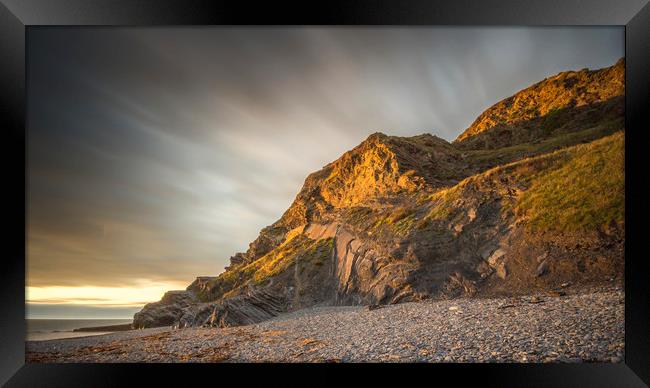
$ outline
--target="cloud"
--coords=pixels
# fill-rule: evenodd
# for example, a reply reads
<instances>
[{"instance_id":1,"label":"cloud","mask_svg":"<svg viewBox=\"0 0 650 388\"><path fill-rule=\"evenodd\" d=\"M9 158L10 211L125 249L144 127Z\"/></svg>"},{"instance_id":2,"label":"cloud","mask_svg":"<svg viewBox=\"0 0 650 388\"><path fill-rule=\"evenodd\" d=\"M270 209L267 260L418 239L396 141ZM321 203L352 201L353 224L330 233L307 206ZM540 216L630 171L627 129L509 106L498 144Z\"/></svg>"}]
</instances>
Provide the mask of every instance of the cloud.
<instances>
[{"instance_id":1,"label":"cloud","mask_svg":"<svg viewBox=\"0 0 650 388\"><path fill-rule=\"evenodd\" d=\"M29 287L120 287L138 291L143 279L152 284L188 284L196 275L217 275L235 252L245 250L261 228L274 222L287 209L306 177L377 131L406 136L429 132L451 141L487 107L532 83L563 70L609 66L623 55L623 29L597 27L557 28L434 28L202 28L38 29L30 32L29 46L28 173L28 230L27 279ZM56 300L84 302L76 296ZM42 297L40 302L53 302L52 297Z\"/></svg>"},{"instance_id":2,"label":"cloud","mask_svg":"<svg viewBox=\"0 0 650 388\"><path fill-rule=\"evenodd\" d=\"M119 319L132 319L133 315L141 309L141 306L98 306L75 304L63 304L59 303L51 304L38 304L26 303L26 317L29 319Z\"/></svg>"}]
</instances>

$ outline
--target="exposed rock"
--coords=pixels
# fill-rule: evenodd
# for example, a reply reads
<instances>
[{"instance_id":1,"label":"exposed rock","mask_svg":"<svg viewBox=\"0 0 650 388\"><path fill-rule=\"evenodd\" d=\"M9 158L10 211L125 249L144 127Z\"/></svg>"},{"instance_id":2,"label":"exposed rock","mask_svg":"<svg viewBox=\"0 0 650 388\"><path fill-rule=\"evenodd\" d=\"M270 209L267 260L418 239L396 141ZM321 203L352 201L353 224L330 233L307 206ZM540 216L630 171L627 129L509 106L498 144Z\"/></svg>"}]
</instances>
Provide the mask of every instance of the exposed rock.
<instances>
[{"instance_id":1,"label":"exposed rock","mask_svg":"<svg viewBox=\"0 0 650 388\"><path fill-rule=\"evenodd\" d=\"M177 324L181 315L183 310L195 304L198 301L192 292L179 290L177 291L167 291L159 302L150 303L144 306L142 310L134 315L133 324L134 328L169 326Z\"/></svg>"},{"instance_id":2,"label":"exposed rock","mask_svg":"<svg viewBox=\"0 0 650 388\"><path fill-rule=\"evenodd\" d=\"M204 276L200 276L202 277L197 277L194 282L191 283L185 290L190 291L195 294L199 293L204 292L209 288L210 282L217 278L218 277Z\"/></svg>"},{"instance_id":3,"label":"exposed rock","mask_svg":"<svg viewBox=\"0 0 650 388\"><path fill-rule=\"evenodd\" d=\"M208 317L207 324L212 327L216 326L218 322L217 308L215 306L211 315Z\"/></svg>"},{"instance_id":4,"label":"exposed rock","mask_svg":"<svg viewBox=\"0 0 650 388\"><path fill-rule=\"evenodd\" d=\"M193 326L216 326L220 327L244 325L259 322L273 317L286 310L286 305L287 301L279 294L275 294L265 290L257 290L246 294L242 294L213 303L203 303L193 305L183 310L179 320L182 325Z\"/></svg>"},{"instance_id":5,"label":"exposed rock","mask_svg":"<svg viewBox=\"0 0 650 388\"><path fill-rule=\"evenodd\" d=\"M487 260L490 265L494 268L497 268L498 264L499 264L506 254L506 250L499 248L492 253Z\"/></svg>"},{"instance_id":6,"label":"exposed rock","mask_svg":"<svg viewBox=\"0 0 650 388\"><path fill-rule=\"evenodd\" d=\"M446 295L452 297L464 295L465 296L472 296L476 294L477 288L474 282L468 279L459 272L455 272L450 275L446 284Z\"/></svg>"},{"instance_id":7,"label":"exposed rock","mask_svg":"<svg viewBox=\"0 0 650 388\"><path fill-rule=\"evenodd\" d=\"M536 276L542 276L548 273L549 269L549 266L547 260L543 260L539 265L536 270Z\"/></svg>"},{"instance_id":8,"label":"exposed rock","mask_svg":"<svg viewBox=\"0 0 650 388\"><path fill-rule=\"evenodd\" d=\"M230 260L230 265L224 269L228 270L238 266L240 266L249 262L251 262L250 261L245 253L240 252L235 254L235 255L230 257L229 262Z\"/></svg>"},{"instance_id":9,"label":"exposed rock","mask_svg":"<svg viewBox=\"0 0 650 388\"><path fill-rule=\"evenodd\" d=\"M478 265L476 270L481 278L481 279L485 279L493 273L494 273L494 269L486 262L485 261L481 261Z\"/></svg>"},{"instance_id":10,"label":"exposed rock","mask_svg":"<svg viewBox=\"0 0 650 388\"><path fill-rule=\"evenodd\" d=\"M541 263L546 260L546 259L548 256L548 252L544 252L543 254L539 255L536 259L537 263Z\"/></svg>"},{"instance_id":11,"label":"exposed rock","mask_svg":"<svg viewBox=\"0 0 650 388\"><path fill-rule=\"evenodd\" d=\"M499 278L504 279L507 277L508 273L508 271L505 263L504 262L500 262L496 267L496 273Z\"/></svg>"},{"instance_id":12,"label":"exposed rock","mask_svg":"<svg viewBox=\"0 0 650 388\"><path fill-rule=\"evenodd\" d=\"M492 243L489 243L488 245L480 250L480 256L483 260L487 260L498 251L500 251L497 255L496 253L497 258L501 256L506 253L502 250L498 249L498 246Z\"/></svg>"},{"instance_id":13,"label":"exposed rock","mask_svg":"<svg viewBox=\"0 0 650 388\"><path fill-rule=\"evenodd\" d=\"M305 235L314 240L316 240L335 237L338 229L339 225L338 223L333 222L327 224L313 223L306 227L304 231Z\"/></svg>"}]
</instances>

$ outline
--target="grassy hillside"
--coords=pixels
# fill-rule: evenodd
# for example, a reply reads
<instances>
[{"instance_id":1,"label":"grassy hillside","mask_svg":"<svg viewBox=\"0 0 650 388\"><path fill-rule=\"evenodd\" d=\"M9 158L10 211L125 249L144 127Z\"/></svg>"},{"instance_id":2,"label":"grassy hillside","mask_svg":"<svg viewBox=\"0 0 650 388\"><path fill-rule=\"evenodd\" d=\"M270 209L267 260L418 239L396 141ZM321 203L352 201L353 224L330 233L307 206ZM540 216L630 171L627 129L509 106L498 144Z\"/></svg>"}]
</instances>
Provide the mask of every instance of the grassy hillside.
<instances>
[{"instance_id":1,"label":"grassy hillside","mask_svg":"<svg viewBox=\"0 0 650 388\"><path fill-rule=\"evenodd\" d=\"M624 132L619 132L588 144L576 146L566 151L566 156L551 167L532 175L530 188L526 190L516 204L515 210L518 215L525 218L530 228L547 230L566 231L594 230L606 227L612 223L624 223L624 197L625 191L624 168Z\"/></svg>"},{"instance_id":2,"label":"grassy hillside","mask_svg":"<svg viewBox=\"0 0 650 388\"><path fill-rule=\"evenodd\" d=\"M567 132L577 128L574 124L599 121L606 115L621 116L622 97L624 93L624 80L625 62L622 57L615 65L597 70L567 71L541 81L495 104L482 113L458 138L455 143L468 145L475 142L480 135L491 135L478 142L488 141L481 147L491 148L502 147L508 143L512 144L522 142L520 136L538 138L547 137L555 131Z\"/></svg>"}]
</instances>

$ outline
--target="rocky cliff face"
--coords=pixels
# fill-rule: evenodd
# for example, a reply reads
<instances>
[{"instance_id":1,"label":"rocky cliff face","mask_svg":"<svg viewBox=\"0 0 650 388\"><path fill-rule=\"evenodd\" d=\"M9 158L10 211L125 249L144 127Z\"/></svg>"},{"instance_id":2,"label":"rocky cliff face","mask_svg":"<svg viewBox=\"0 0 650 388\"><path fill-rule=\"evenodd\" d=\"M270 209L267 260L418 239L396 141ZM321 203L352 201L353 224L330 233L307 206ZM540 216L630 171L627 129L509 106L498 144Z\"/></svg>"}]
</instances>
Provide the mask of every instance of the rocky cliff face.
<instances>
[{"instance_id":1,"label":"rocky cliff face","mask_svg":"<svg viewBox=\"0 0 650 388\"><path fill-rule=\"evenodd\" d=\"M460 175L459 152L444 140L428 134L409 138L390 137L376 132L359 145L322 169L309 175L306 179L302 188L292 204L278 221L262 230L258 238L250 244L249 250L245 253L239 253L231 258L231 267L249 263L258 259L282 243L289 231L318 220L332 218L332 213L340 209L378 200L402 192L413 192L431 186L439 187L456 182L454 178Z\"/></svg>"},{"instance_id":2,"label":"rocky cliff face","mask_svg":"<svg viewBox=\"0 0 650 388\"><path fill-rule=\"evenodd\" d=\"M428 134L405 138L376 133L323 169L308 176L291 206L278 221L262 230L247 252L233 255L230 266L219 276L198 278L185 290L148 305L133 318L136 328L171 324L232 326L257 322L285 312L319 304L377 304L463 296L521 294L540 289L551 289L564 283L583 284L622 278L624 235L624 193L623 60L610 68L595 71L565 72L534 85L488 109L453 144Z\"/></svg>"}]
</instances>

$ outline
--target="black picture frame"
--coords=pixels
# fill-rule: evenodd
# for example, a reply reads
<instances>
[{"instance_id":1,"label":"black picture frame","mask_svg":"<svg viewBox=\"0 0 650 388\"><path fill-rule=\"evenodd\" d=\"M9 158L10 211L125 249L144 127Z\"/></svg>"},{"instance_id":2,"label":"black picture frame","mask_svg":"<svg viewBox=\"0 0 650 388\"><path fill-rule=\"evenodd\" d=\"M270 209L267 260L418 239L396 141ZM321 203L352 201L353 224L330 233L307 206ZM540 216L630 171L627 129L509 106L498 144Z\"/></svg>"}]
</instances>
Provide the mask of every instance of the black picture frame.
<instances>
[{"instance_id":1,"label":"black picture frame","mask_svg":"<svg viewBox=\"0 0 650 388\"><path fill-rule=\"evenodd\" d=\"M3 123L3 152L5 247L0 274L1 299L0 328L0 382L9 386L122 386L147 384L184 385L199 384L198 379L207 379L214 384L234 384L226 379L274 385L308 385L314 382L337 384L348 382L333 372L347 372L367 385L377 382L407 384L416 376L431 384L447 381L454 384L474 383L483 386L596 386L641 387L650 384L650 293L647 258L643 255L644 221L648 219L648 206L644 190L644 159L650 122L650 9L647 0L612 1L600 0L482 0L433 1L429 0L393 1L384 0L300 2L274 2L162 0L0 0L0 110ZM205 25L214 24L321 25L625 25L626 73L626 157L625 340L625 362L620 364L477 364L285 365L93 364L25 364L25 281L27 164L26 159L25 53L27 30L32 26L128 26ZM304 377L298 377L296 368Z\"/></svg>"}]
</instances>

